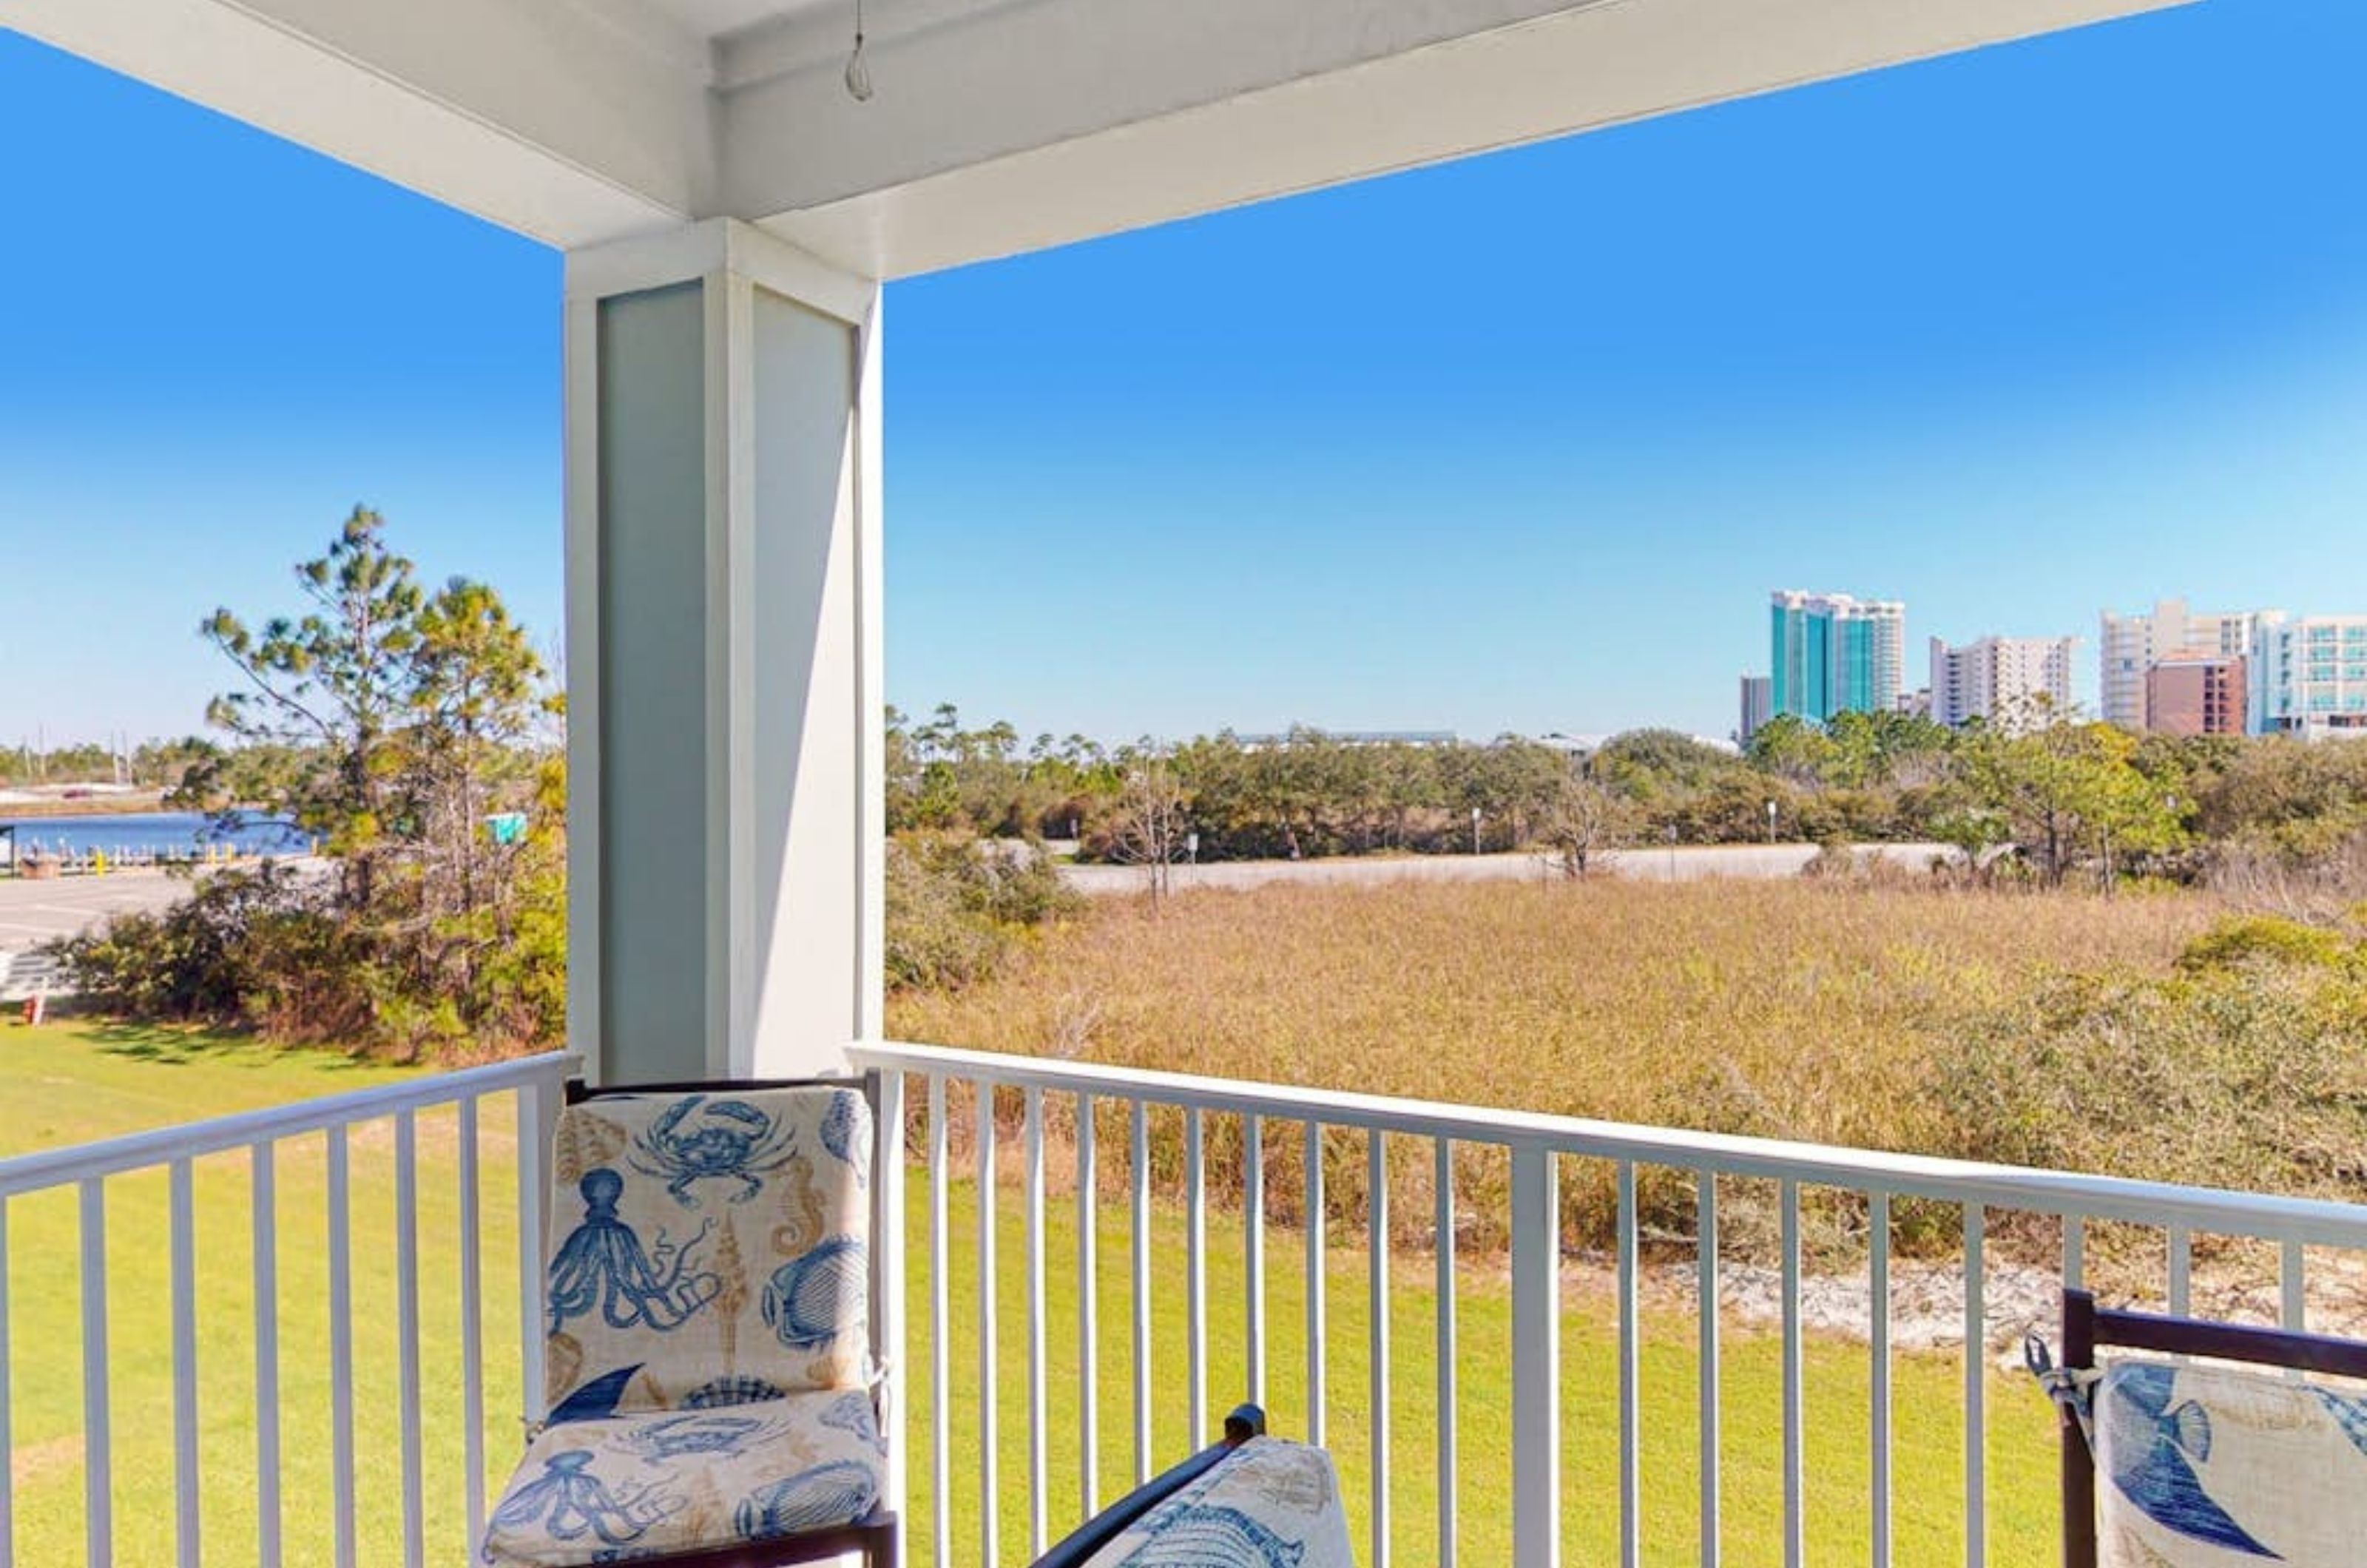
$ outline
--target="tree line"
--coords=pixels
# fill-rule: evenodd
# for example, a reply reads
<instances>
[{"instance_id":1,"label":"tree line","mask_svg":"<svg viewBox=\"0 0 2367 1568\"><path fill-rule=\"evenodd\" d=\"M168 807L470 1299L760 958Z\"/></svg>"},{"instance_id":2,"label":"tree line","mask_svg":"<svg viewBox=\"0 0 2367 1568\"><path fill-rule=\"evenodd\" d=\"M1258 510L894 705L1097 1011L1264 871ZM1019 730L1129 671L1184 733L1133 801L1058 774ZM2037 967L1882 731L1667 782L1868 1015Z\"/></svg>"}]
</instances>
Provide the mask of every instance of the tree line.
<instances>
[{"instance_id":1,"label":"tree line","mask_svg":"<svg viewBox=\"0 0 2367 1568\"><path fill-rule=\"evenodd\" d=\"M1510 735L1479 743L1368 742L1301 727L1278 739L1248 740L1229 732L1171 743L1148 739L1109 749L1082 736L1022 738L1008 723L968 728L951 705L921 721L890 709L888 728L888 819L892 833L1015 840L1075 839L1080 859L1163 863L1188 852L1200 861L1537 850L1582 873L1592 853L1630 844L1931 841L1954 847L1956 873L1972 879L2020 878L2048 886L2147 875L2191 881L2222 874L2305 875L2339 870L2367 840L2367 747L2274 738L2137 736L2037 703L1996 724L1951 728L1915 716L1844 714L1823 725L1784 716L1761 729L1739 754L1664 728L1618 734L1591 750Z\"/></svg>"},{"instance_id":2,"label":"tree line","mask_svg":"<svg viewBox=\"0 0 2367 1568\"><path fill-rule=\"evenodd\" d=\"M28 743L0 747L0 786L119 784L140 788L163 790L176 785L190 766L221 751L221 745L201 736L142 741L126 752L93 740L52 747Z\"/></svg>"}]
</instances>

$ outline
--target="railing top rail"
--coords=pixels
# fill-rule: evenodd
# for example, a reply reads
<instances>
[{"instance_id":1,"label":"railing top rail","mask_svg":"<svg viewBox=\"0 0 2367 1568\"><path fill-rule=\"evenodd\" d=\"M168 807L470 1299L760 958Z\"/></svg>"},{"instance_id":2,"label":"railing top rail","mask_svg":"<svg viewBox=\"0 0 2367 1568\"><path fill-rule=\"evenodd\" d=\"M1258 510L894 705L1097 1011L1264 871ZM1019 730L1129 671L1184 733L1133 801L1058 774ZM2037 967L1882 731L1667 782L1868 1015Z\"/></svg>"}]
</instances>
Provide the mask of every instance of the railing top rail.
<instances>
[{"instance_id":1,"label":"railing top rail","mask_svg":"<svg viewBox=\"0 0 2367 1568\"><path fill-rule=\"evenodd\" d=\"M428 1074L406 1082L300 1100L255 1111L0 1159L0 1199L94 1178L118 1174L365 1121L480 1095L542 1083L560 1084L578 1058L558 1051L453 1072Z\"/></svg>"},{"instance_id":2,"label":"railing top rail","mask_svg":"<svg viewBox=\"0 0 2367 1568\"><path fill-rule=\"evenodd\" d=\"M900 1043L866 1042L849 1047L852 1060L865 1069L900 1070L1240 1113L1599 1157L2012 1209L2154 1224L2180 1224L2212 1233L2367 1248L2367 1205L1641 1125L1486 1107L1435 1102Z\"/></svg>"}]
</instances>

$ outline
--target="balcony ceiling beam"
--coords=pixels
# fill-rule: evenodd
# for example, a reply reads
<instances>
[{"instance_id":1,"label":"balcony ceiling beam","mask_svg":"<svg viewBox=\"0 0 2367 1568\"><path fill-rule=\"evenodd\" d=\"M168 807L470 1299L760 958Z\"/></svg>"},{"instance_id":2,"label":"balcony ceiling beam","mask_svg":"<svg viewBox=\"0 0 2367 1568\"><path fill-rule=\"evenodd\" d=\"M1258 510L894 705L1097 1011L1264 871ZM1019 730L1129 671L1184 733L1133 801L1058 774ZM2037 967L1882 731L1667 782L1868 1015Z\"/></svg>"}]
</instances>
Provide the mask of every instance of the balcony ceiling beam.
<instances>
[{"instance_id":1,"label":"balcony ceiling beam","mask_svg":"<svg viewBox=\"0 0 2367 1568\"><path fill-rule=\"evenodd\" d=\"M2158 8L2185 0L1034 0L868 50L876 97L856 104L842 87L843 52L759 63L759 40L738 43L727 62L725 197L739 213L842 266L890 278L1042 248L1459 157Z\"/></svg>"},{"instance_id":2,"label":"balcony ceiling beam","mask_svg":"<svg viewBox=\"0 0 2367 1568\"><path fill-rule=\"evenodd\" d=\"M0 0L0 22L568 250L709 217L741 218L866 277L895 277L1093 237L1465 155L2161 7L2177 0L870 0L872 100L856 104L842 85L852 0L783 0L723 7L696 0Z\"/></svg>"},{"instance_id":3,"label":"balcony ceiling beam","mask_svg":"<svg viewBox=\"0 0 2367 1568\"><path fill-rule=\"evenodd\" d=\"M574 248L677 224L716 206L712 46L639 0L0 0L0 24L561 248Z\"/></svg>"}]
</instances>

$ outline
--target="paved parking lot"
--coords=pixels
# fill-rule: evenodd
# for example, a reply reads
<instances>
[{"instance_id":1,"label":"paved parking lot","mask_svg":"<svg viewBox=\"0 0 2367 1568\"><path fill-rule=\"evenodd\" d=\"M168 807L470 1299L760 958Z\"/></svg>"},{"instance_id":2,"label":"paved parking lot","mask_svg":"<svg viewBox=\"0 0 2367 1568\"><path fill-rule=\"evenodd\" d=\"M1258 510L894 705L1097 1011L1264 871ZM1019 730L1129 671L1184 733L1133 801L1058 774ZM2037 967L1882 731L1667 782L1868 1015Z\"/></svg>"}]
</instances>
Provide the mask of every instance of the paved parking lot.
<instances>
[{"instance_id":1,"label":"paved parking lot","mask_svg":"<svg viewBox=\"0 0 2367 1568\"><path fill-rule=\"evenodd\" d=\"M152 910L167 907L187 894L188 884L159 871L126 871L103 876L33 880L22 878L0 878L0 951L25 949L53 937L74 934L116 911Z\"/></svg>"}]
</instances>

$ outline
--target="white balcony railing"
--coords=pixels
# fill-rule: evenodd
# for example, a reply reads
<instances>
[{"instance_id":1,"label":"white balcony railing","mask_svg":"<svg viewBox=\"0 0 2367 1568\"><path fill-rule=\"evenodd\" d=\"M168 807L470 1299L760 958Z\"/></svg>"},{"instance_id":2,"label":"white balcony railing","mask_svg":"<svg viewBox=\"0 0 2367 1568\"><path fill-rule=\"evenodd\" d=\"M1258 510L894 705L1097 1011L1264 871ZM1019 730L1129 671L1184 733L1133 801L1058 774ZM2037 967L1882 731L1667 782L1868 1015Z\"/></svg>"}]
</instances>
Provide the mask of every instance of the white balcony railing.
<instances>
[{"instance_id":1,"label":"white balcony railing","mask_svg":"<svg viewBox=\"0 0 2367 1568\"><path fill-rule=\"evenodd\" d=\"M485 1510L488 1306L514 1326L518 1410L540 1412L540 1234L547 1180L543 1152L572 1057L549 1055L0 1160L0 1454L13 1454L11 1411L29 1403L13 1384L79 1375L82 1521L85 1561L100 1566L119 1560L118 1497L161 1515L167 1502L150 1453L169 1450L171 1551L184 1568L206 1560L354 1563L364 1547L411 1564L466 1561ZM458 1379L459 1514L438 1492L431 1509L423 1438L448 1449L453 1432L424 1433L423 1352ZM162 1313L142 1311L147 1261L108 1246L110 1206L145 1235L161 1197L167 1257ZM44 1309L78 1293L79 1374L73 1343L10 1342L11 1307ZM14 1464L0 1467L0 1566L51 1562L21 1538L56 1519L31 1520L13 1492ZM357 1442L357 1370L376 1389L391 1348L391 1433L368 1409L365 1436L391 1443ZM434 1210L428 1286L438 1323L452 1321L456 1344L423 1339L423 1215ZM515 1214L487 1216L481 1195L497 1163L515 1166ZM399 1499L399 1539L358 1540L357 1483L377 1520ZM203 1224L220 1183L233 1183L234 1235ZM287 1438L292 1424L309 1437L325 1413L325 1466ZM369 1280L390 1284L392 1300L355 1301L357 1254ZM223 1421L224 1361L252 1375ZM233 1460L201 1425L201 1413L241 1438ZM110 1267L140 1275L137 1291L110 1292ZM323 1283L317 1299L293 1288L282 1267ZM221 1258L243 1249L248 1293ZM307 1354L298 1366L282 1350L300 1327ZM137 1451L143 1473L119 1475L119 1453ZM69 1230L79 1238L71 1254L42 1243ZM162 1519L139 1518L143 1541L164 1535ZM35 1227L9 1251L12 1215ZM435 1179L434 1203L422 1204L422 1163ZM489 1235L510 1244L488 1269ZM305 1223L283 1235L282 1208ZM320 1393L326 1413L298 1407ZM294 1490L317 1476L321 1495ZM34 1538L58 1551L56 1530ZM130 1548L125 1560L163 1561ZM450 1390L428 1391L442 1410ZM423 1126L434 1142L423 1163Z\"/></svg>"},{"instance_id":2,"label":"white balcony railing","mask_svg":"<svg viewBox=\"0 0 2367 1568\"><path fill-rule=\"evenodd\" d=\"M2367 1208L908 1045L858 1045L855 1065L883 1073L881 1177L880 1331L893 1379L889 1490L906 1507L913 1562L1009 1564L1202 1439L1234 1397L1268 1404L1277 1427L1334 1447L1371 1567L1467 1562L2047 1562L2054 1551L2051 1429L2034 1392L1997 1382L1992 1283L2108 1281L2117 1292L2220 1312L2257 1275L2252 1311L2292 1326L2350 1328L2359 1319ZM87 1562L459 1562L481 1527L488 1475L507 1467L507 1410L538 1410L543 1160L569 1058L553 1055L0 1162L0 1451L12 1451L10 1412L65 1405L78 1379L82 1551ZM32 1520L0 1470L0 1568L58 1558L58 1520ZM124 1286L147 1292L147 1262L109 1243L109 1216L163 1237L151 1332L128 1322ZM1956 1333L1944 1350L1908 1341L1907 1295L1928 1329L1935 1279ZM1818 1292L1852 1278L1861 1320L1836 1332ZM1744 1294L1764 1295L1768 1325L1737 1322ZM1295 1265L1269 1248L1295 1233Z\"/></svg>"},{"instance_id":3,"label":"white balcony railing","mask_svg":"<svg viewBox=\"0 0 2367 1568\"><path fill-rule=\"evenodd\" d=\"M1591 1527L1621 1561L1757 1562L1890 1561L2053 1561L2052 1427L2033 1389L2013 1387L2016 1439L1993 1435L1988 1280L1995 1270L2040 1271L2048 1295L2108 1267L2118 1288L2184 1313L2198 1286L2259 1271L2267 1314L2297 1327L2337 1296L2354 1302L2367 1208L900 1044L856 1048L857 1066L912 1078L886 1096L926 1186L926 1236L889 1276L913 1279L911 1398L927 1482L912 1492L913 1562L1025 1562L1059 1526L1109 1499L1103 1407L1130 1411L1137 1479L1206 1438L1217 1359L1240 1380L1218 1395L1262 1401L1286 1371L1297 1408L1274 1408L1276 1430L1347 1438L1340 1472L1364 1516L1365 1562L1503 1561L1535 1568L1560 1562L1566 1531ZM1816 1259L1804 1249L1804 1216L1859 1252L1865 1425L1843 1444L1823 1421L1812 1453L1810 1348L1822 1364L1858 1337L1813 1331L1802 1306ZM1778 1358L1775 1476L1737 1474L1721 1351L1749 1352L1722 1314L1754 1247L1770 1253ZM1934 1445L1933 1352L1894 1343L1893 1289L1910 1267L1928 1287L1937 1235L1958 1301L1961 1369L1937 1377L1960 1430L1936 1522L1928 1460L1900 1441ZM1585 1297L1563 1182L1595 1182L1611 1219L1600 1273L1611 1294L1610 1376L1582 1388L1563 1365L1564 1314ZM1477 1223L1509 1269L1509 1345L1458 1344L1458 1301L1506 1288L1501 1275L1457 1268L1458 1232ZM1648 1340L1657 1367L1689 1359L1693 1392L1678 1434L1648 1426L1643 1363ZM1493 1355L1508 1355L1508 1420L1477 1457L1463 1423L1495 1416L1458 1386ZM1589 1401L1615 1429L1614 1461L1567 1476L1563 1461L1588 1435L1564 1429L1566 1405ZM1992 1542L1991 1450L2007 1454L2036 1505ZM1102 1375L1104 1297L1127 1302L1128 1388L1114 1398ZM1104 1187L1126 1193L1127 1276L1114 1282L1099 1262ZM1153 1344L1154 1319L1177 1271L1164 1238L1181 1219L1182 1345ZM1269 1268L1270 1213L1295 1218L1302 1247L1296 1282ZM1864 1489L1811 1518L1809 1478L1863 1471ZM1075 1193L1074 1216L1047 1222L1048 1141ZM1362 1247L1362 1313L1331 1311L1336 1275ZM1509 1539L1482 1552L1464 1506L1511 1518ZM1234 1345L1211 1348L1210 1287L1219 1273ZM1019 1193L1017 1275L1004 1261L1002 1192ZM1391 1198L1427 1188L1427 1223L1392 1224ZM1222 1139L1229 1202L1210 1203L1209 1151ZM1908 1548L1897 1480L1905 1461L1919 1480ZM1269 1295L1298 1295L1303 1325L1269 1322ZM1391 1247L1431 1254L1427 1280L1392 1268ZM1393 1463L1392 1441L1417 1433L1429 1465ZM1326 1228L1361 1209L1363 1236L1332 1247ZM1227 1261L1211 1258L1211 1219L1240 1235ZM965 1245L952 1232L956 1200L974 1203L975 1234ZM1336 1367L1363 1367L1362 1400L1341 1399ZM1406 1302L1426 1292L1432 1312L1405 1344ZM957 1290L975 1292L975 1324L954 1321ZM1011 1124L1020 1142L1015 1173L998 1156ZM1112 1137L1123 1180L1100 1166Z\"/></svg>"}]
</instances>

